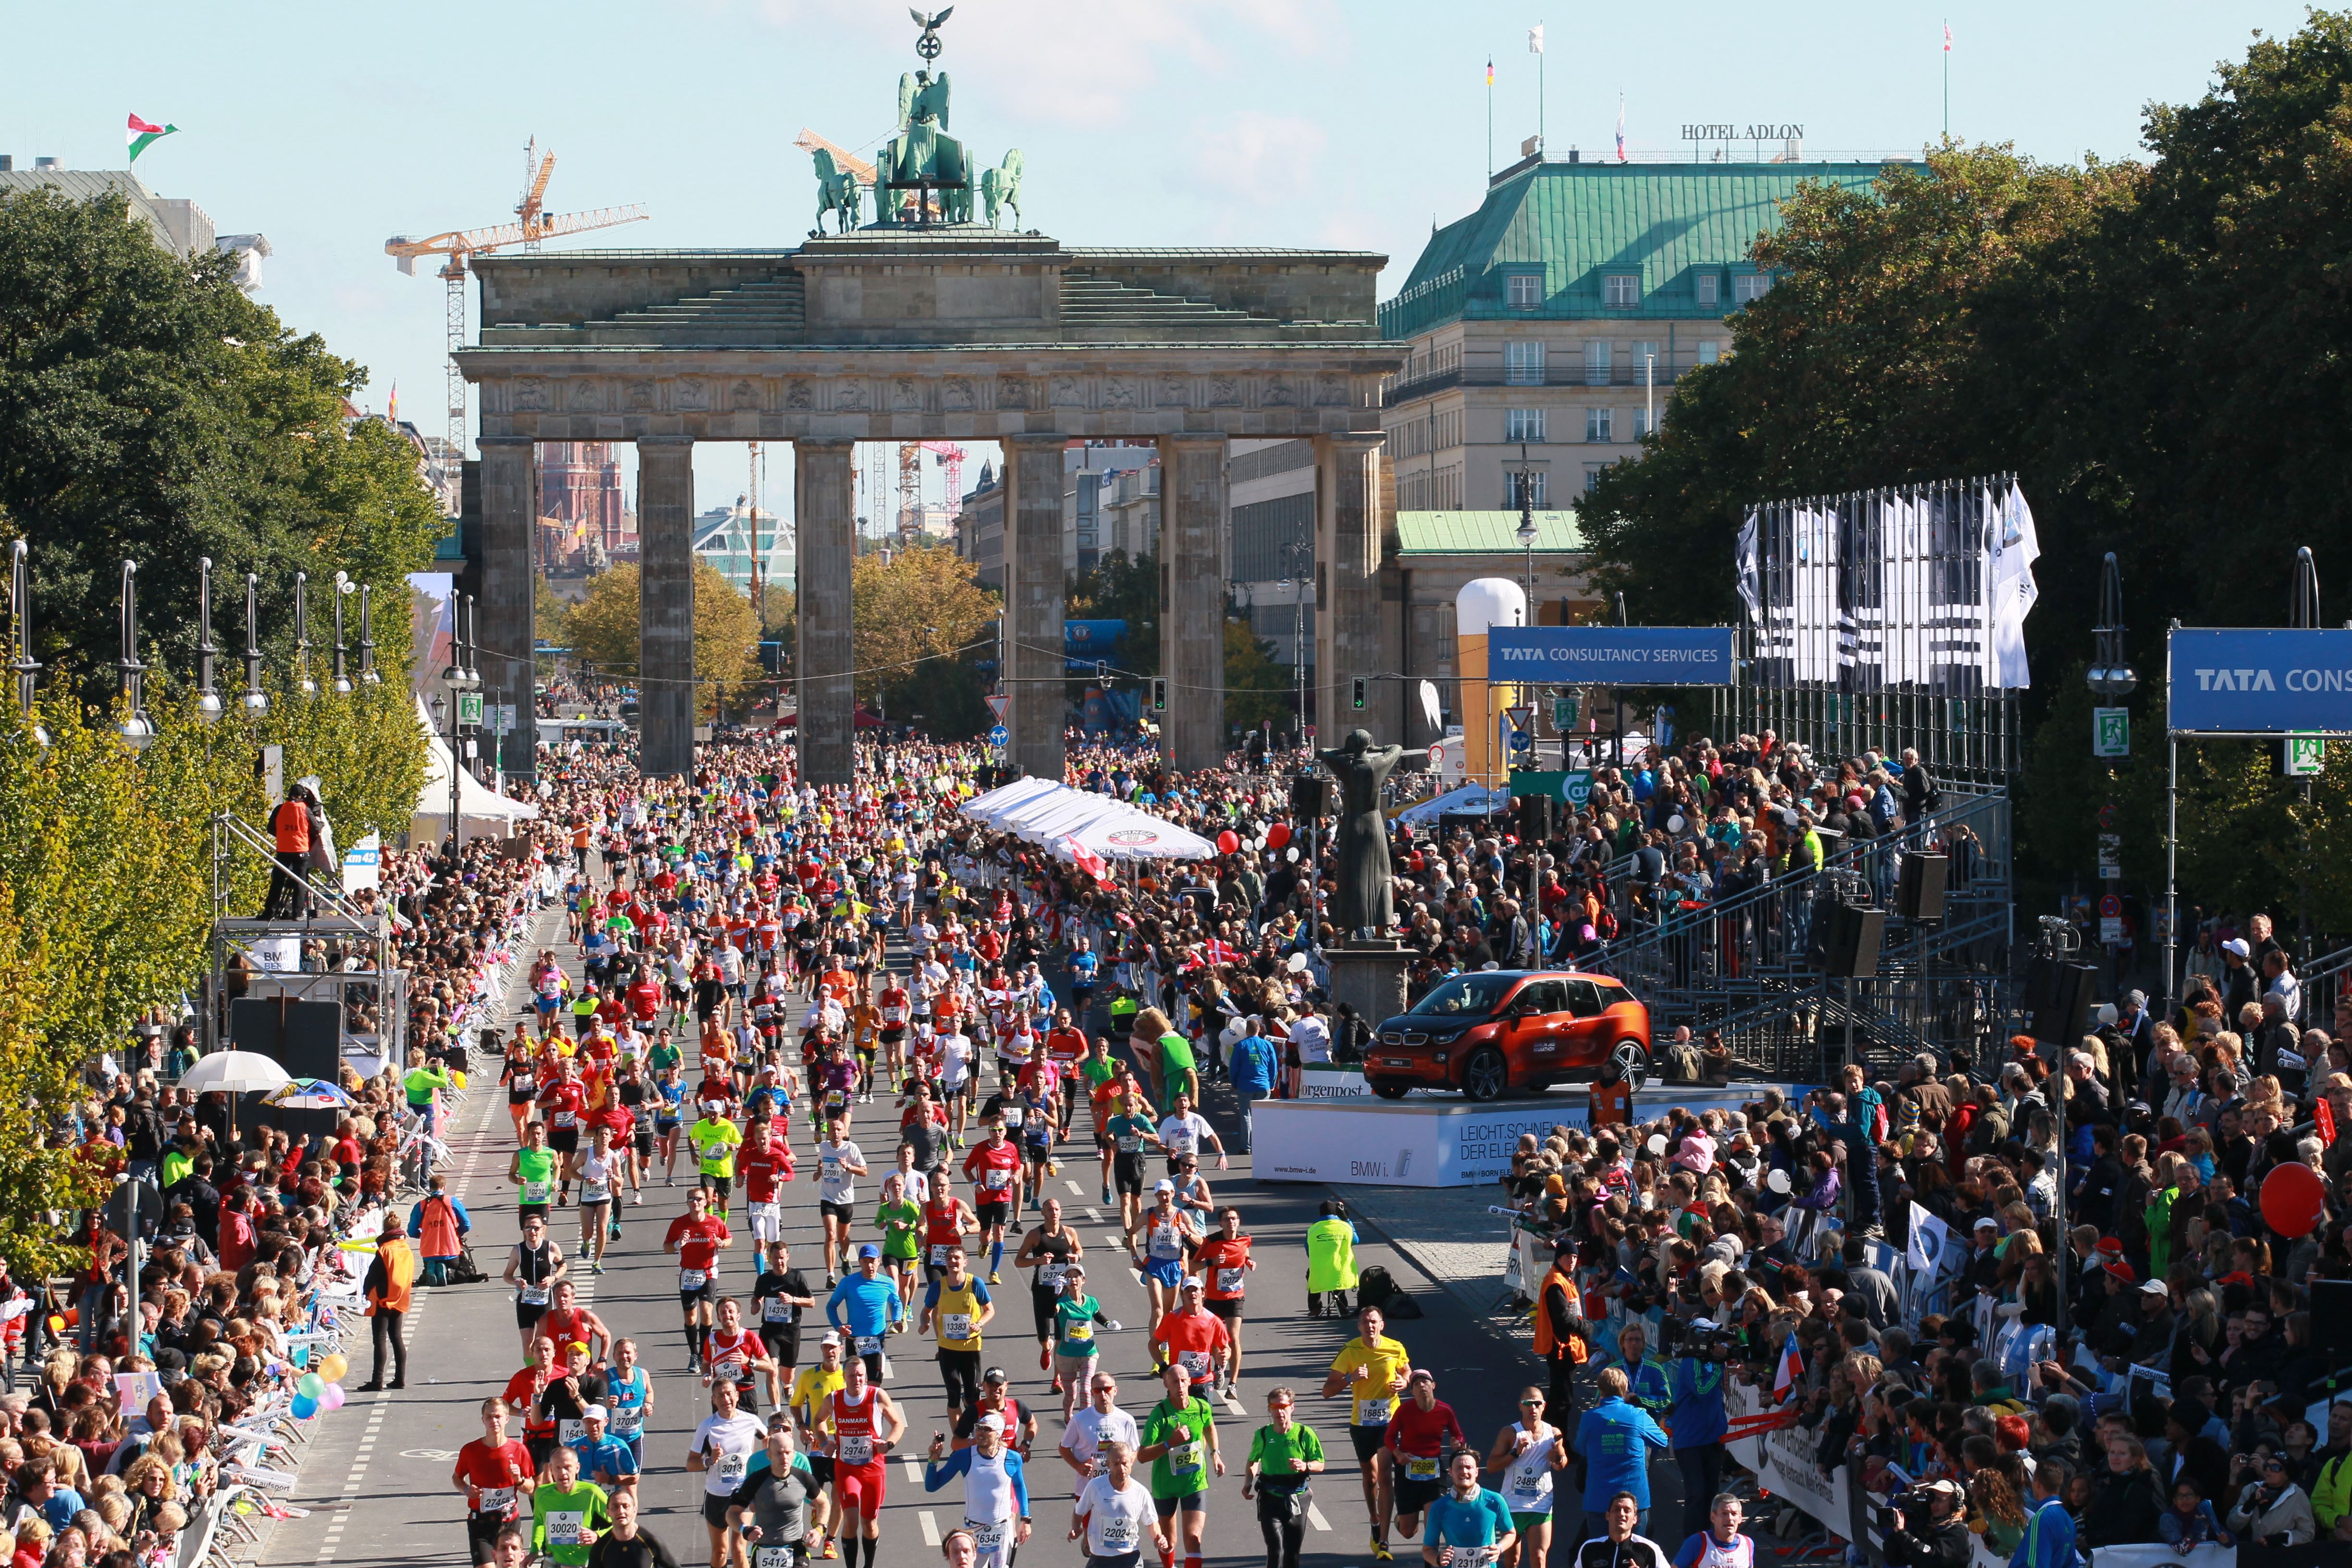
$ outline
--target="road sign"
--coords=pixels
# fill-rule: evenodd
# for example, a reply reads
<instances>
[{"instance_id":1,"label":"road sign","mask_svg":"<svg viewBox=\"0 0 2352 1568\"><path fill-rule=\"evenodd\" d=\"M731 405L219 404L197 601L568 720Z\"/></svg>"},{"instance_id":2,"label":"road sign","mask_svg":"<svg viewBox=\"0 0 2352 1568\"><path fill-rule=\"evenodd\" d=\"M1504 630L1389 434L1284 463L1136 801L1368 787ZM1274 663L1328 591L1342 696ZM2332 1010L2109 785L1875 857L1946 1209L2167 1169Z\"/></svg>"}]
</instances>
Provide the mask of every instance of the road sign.
<instances>
[{"instance_id":1,"label":"road sign","mask_svg":"<svg viewBox=\"0 0 2352 1568\"><path fill-rule=\"evenodd\" d=\"M1508 742L1508 749L1516 753L1530 751L1534 739L1527 730L1514 729L1510 732Z\"/></svg>"},{"instance_id":2,"label":"road sign","mask_svg":"<svg viewBox=\"0 0 2352 1568\"><path fill-rule=\"evenodd\" d=\"M1524 731L1529 729L1534 712L1533 705L1520 704L1507 708L1506 712L1514 730Z\"/></svg>"},{"instance_id":3,"label":"road sign","mask_svg":"<svg viewBox=\"0 0 2352 1568\"><path fill-rule=\"evenodd\" d=\"M517 729L517 705L512 703L489 704L487 709L488 726L494 733L500 735L511 732Z\"/></svg>"},{"instance_id":4,"label":"road sign","mask_svg":"<svg viewBox=\"0 0 2352 1568\"><path fill-rule=\"evenodd\" d=\"M1444 742L1433 742L1427 749L1427 764L1430 772L1442 773L1444 764L1445 752Z\"/></svg>"},{"instance_id":5,"label":"road sign","mask_svg":"<svg viewBox=\"0 0 2352 1568\"><path fill-rule=\"evenodd\" d=\"M2287 737L2285 753L2285 772L2287 776L2315 776L2323 773L2325 764L2325 738L2317 734L2292 734Z\"/></svg>"},{"instance_id":6,"label":"road sign","mask_svg":"<svg viewBox=\"0 0 2352 1568\"><path fill-rule=\"evenodd\" d=\"M2120 853L2120 835L2113 833L2101 833L2098 837L2099 874L2103 880L2117 880L2121 879Z\"/></svg>"},{"instance_id":7,"label":"road sign","mask_svg":"<svg viewBox=\"0 0 2352 1568\"><path fill-rule=\"evenodd\" d=\"M1564 734L1576 730L1581 723L1582 693L1577 692L1554 697L1552 708L1554 729Z\"/></svg>"},{"instance_id":8,"label":"road sign","mask_svg":"<svg viewBox=\"0 0 2352 1568\"><path fill-rule=\"evenodd\" d=\"M461 725L479 726L483 723L485 705L482 694L478 691L460 691L457 697L457 722Z\"/></svg>"},{"instance_id":9,"label":"road sign","mask_svg":"<svg viewBox=\"0 0 2352 1568\"><path fill-rule=\"evenodd\" d=\"M1008 711L1011 700L1010 694L988 695L985 700L994 718L1001 723Z\"/></svg>"},{"instance_id":10,"label":"road sign","mask_svg":"<svg viewBox=\"0 0 2352 1568\"><path fill-rule=\"evenodd\" d=\"M2122 900L2116 895L2109 894L2100 898L2097 908L2099 931L2098 939L2103 944L2120 944L2124 940Z\"/></svg>"},{"instance_id":11,"label":"road sign","mask_svg":"<svg viewBox=\"0 0 2352 1568\"><path fill-rule=\"evenodd\" d=\"M1010 737L1009 731L1001 723L990 729L987 737L988 742L993 746L1003 747L1008 744Z\"/></svg>"},{"instance_id":12,"label":"road sign","mask_svg":"<svg viewBox=\"0 0 2352 1568\"><path fill-rule=\"evenodd\" d=\"M2119 708L2095 708L2094 712L2094 756L2102 758L2126 757L2130 754L2129 731L2129 710Z\"/></svg>"}]
</instances>

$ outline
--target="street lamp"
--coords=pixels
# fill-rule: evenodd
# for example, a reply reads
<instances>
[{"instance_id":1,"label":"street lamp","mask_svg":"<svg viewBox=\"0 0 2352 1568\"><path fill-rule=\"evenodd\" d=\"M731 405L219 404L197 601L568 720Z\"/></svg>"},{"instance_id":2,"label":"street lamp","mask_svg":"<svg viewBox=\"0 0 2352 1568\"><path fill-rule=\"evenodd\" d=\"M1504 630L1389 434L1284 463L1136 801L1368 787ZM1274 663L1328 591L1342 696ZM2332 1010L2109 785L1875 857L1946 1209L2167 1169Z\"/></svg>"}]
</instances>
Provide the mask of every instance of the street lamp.
<instances>
[{"instance_id":1,"label":"street lamp","mask_svg":"<svg viewBox=\"0 0 2352 1568\"><path fill-rule=\"evenodd\" d=\"M307 635L307 573L298 570L295 575L295 648L297 656L297 672L296 689L305 700L316 697L319 689L310 674L308 660L311 646Z\"/></svg>"},{"instance_id":2,"label":"street lamp","mask_svg":"<svg viewBox=\"0 0 2352 1568\"><path fill-rule=\"evenodd\" d=\"M1305 585L1312 565L1312 542L1290 541L1278 545L1278 565L1294 595L1294 641L1293 655L1297 742L1303 747L1305 743L1305 669L1303 653L1303 616Z\"/></svg>"},{"instance_id":3,"label":"street lamp","mask_svg":"<svg viewBox=\"0 0 2352 1568\"><path fill-rule=\"evenodd\" d=\"M372 585L362 584L359 589L361 636L359 645L361 660L360 681L362 685L373 687L380 684L381 679L374 668L373 658L374 646L372 636L371 600Z\"/></svg>"},{"instance_id":4,"label":"street lamp","mask_svg":"<svg viewBox=\"0 0 2352 1568\"><path fill-rule=\"evenodd\" d=\"M246 689L241 697L241 707L250 716L258 716L266 712L270 701L260 685L261 653L257 637L257 574L249 572L247 575L246 593L246 649L243 657L246 667Z\"/></svg>"},{"instance_id":5,"label":"street lamp","mask_svg":"<svg viewBox=\"0 0 2352 1568\"><path fill-rule=\"evenodd\" d=\"M2095 660L2085 678L2093 693L2112 702L2124 698L2137 688L2137 677L2129 664L2125 644L2126 628L2122 621L2120 574L2116 553L2107 552L2104 559L2100 600L2100 622L2095 628Z\"/></svg>"},{"instance_id":6,"label":"street lamp","mask_svg":"<svg viewBox=\"0 0 2352 1568\"><path fill-rule=\"evenodd\" d=\"M335 576L336 597L334 603L335 631L332 689L338 695L348 696L354 690L353 684L347 675L343 598L354 591L355 585L344 572L339 571Z\"/></svg>"},{"instance_id":7,"label":"street lamp","mask_svg":"<svg viewBox=\"0 0 2352 1568\"><path fill-rule=\"evenodd\" d=\"M198 689L194 710L201 721L207 725L216 723L225 711L225 704L214 688L217 649L213 640L212 621L212 560L208 557L200 557L200 586L198 663Z\"/></svg>"},{"instance_id":8,"label":"street lamp","mask_svg":"<svg viewBox=\"0 0 2352 1568\"><path fill-rule=\"evenodd\" d=\"M16 678L19 705L36 745L47 752L50 739L35 716L37 674L42 666L33 658L28 544L20 539L11 545L12 568L10 599L16 631L16 653L8 667Z\"/></svg>"},{"instance_id":9,"label":"street lamp","mask_svg":"<svg viewBox=\"0 0 2352 1568\"><path fill-rule=\"evenodd\" d=\"M139 659L137 647L135 561L127 558L122 561L120 614L121 657L117 664L122 677L122 693L127 711L118 730L122 741L136 753L143 751L156 737L155 729L143 706L143 677L146 667Z\"/></svg>"}]
</instances>

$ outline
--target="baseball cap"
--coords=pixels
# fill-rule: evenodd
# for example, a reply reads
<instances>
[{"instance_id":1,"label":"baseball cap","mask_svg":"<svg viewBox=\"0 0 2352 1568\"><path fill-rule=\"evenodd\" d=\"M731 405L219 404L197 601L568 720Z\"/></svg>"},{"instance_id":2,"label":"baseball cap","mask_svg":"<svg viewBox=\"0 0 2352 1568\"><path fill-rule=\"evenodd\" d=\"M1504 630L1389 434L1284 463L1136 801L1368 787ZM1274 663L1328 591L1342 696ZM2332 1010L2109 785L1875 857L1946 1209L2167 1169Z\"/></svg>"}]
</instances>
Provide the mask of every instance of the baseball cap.
<instances>
[{"instance_id":1,"label":"baseball cap","mask_svg":"<svg viewBox=\"0 0 2352 1568\"><path fill-rule=\"evenodd\" d=\"M978 1429L1002 1433L1005 1428L1005 1424L1002 1416L993 1412L982 1416L976 1424Z\"/></svg>"},{"instance_id":2,"label":"baseball cap","mask_svg":"<svg viewBox=\"0 0 2352 1568\"><path fill-rule=\"evenodd\" d=\"M2241 957L2248 957L2252 954L2250 945L2242 939L2233 938L2222 944L2224 951Z\"/></svg>"},{"instance_id":3,"label":"baseball cap","mask_svg":"<svg viewBox=\"0 0 2352 1568\"><path fill-rule=\"evenodd\" d=\"M982 1373L982 1382L988 1384L1004 1384L1009 1382L1009 1374L1001 1367L989 1367Z\"/></svg>"},{"instance_id":4,"label":"baseball cap","mask_svg":"<svg viewBox=\"0 0 2352 1568\"><path fill-rule=\"evenodd\" d=\"M582 1420L609 1420L608 1411L601 1405L591 1404L583 1407Z\"/></svg>"},{"instance_id":5,"label":"baseball cap","mask_svg":"<svg viewBox=\"0 0 2352 1568\"><path fill-rule=\"evenodd\" d=\"M2140 1284L2139 1291L2144 1294L2163 1295L2168 1294L2168 1288L2162 1281L2152 1279Z\"/></svg>"},{"instance_id":6,"label":"baseball cap","mask_svg":"<svg viewBox=\"0 0 2352 1568\"><path fill-rule=\"evenodd\" d=\"M868 1258L878 1259L881 1256L879 1247L876 1244L868 1243L860 1247L858 1255L861 1260Z\"/></svg>"},{"instance_id":7,"label":"baseball cap","mask_svg":"<svg viewBox=\"0 0 2352 1568\"><path fill-rule=\"evenodd\" d=\"M1185 1277L1181 1283L1181 1289L1204 1289L1203 1280L1198 1277Z\"/></svg>"},{"instance_id":8,"label":"baseball cap","mask_svg":"<svg viewBox=\"0 0 2352 1568\"><path fill-rule=\"evenodd\" d=\"M1990 1215L1979 1217L1974 1223L1971 1229L1999 1228L1999 1220Z\"/></svg>"},{"instance_id":9,"label":"baseball cap","mask_svg":"<svg viewBox=\"0 0 2352 1568\"><path fill-rule=\"evenodd\" d=\"M1962 1489L1956 1483L1948 1479L1937 1479L1916 1483L1912 1489L1924 1493L1935 1493L1955 1498L1964 1495Z\"/></svg>"},{"instance_id":10,"label":"baseball cap","mask_svg":"<svg viewBox=\"0 0 2352 1568\"><path fill-rule=\"evenodd\" d=\"M842 1336L837 1332L829 1331L823 1335L820 1342L822 1346L839 1348L843 1343Z\"/></svg>"},{"instance_id":11,"label":"baseball cap","mask_svg":"<svg viewBox=\"0 0 2352 1568\"><path fill-rule=\"evenodd\" d=\"M1171 1193L1175 1191L1174 1184L1171 1180L1163 1178L1158 1181L1155 1186L1155 1194L1161 1193Z\"/></svg>"}]
</instances>

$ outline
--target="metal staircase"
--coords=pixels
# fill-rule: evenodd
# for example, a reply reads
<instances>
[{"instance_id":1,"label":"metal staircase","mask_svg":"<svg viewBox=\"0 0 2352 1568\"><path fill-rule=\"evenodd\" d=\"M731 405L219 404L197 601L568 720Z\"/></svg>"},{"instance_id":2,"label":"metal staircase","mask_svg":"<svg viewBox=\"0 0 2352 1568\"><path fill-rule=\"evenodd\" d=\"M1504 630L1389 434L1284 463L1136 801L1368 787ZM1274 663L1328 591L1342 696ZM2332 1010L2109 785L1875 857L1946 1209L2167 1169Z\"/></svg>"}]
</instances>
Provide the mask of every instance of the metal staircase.
<instances>
[{"instance_id":1,"label":"metal staircase","mask_svg":"<svg viewBox=\"0 0 2352 1568\"><path fill-rule=\"evenodd\" d=\"M1843 847L1811 876L1780 879L1705 905L1672 902L1631 884L1619 916L1626 932L1582 964L1621 977L1650 1007L1656 1039L1686 1024L1697 1034L1718 1030L1738 1058L1771 1076L1817 1083L1848 1059L1861 1062L1875 1075L1924 1050L1941 1058L1956 1047L1979 1052L2004 1028L2015 996L2009 973L2011 930L2010 803L2004 793L1967 796L1891 836ZM1826 976L1809 956L1812 929L1841 896L1889 909L1875 977L1856 980ZM1923 850L1950 856L1944 920L1932 923L1904 921L1890 912L1900 857Z\"/></svg>"}]
</instances>

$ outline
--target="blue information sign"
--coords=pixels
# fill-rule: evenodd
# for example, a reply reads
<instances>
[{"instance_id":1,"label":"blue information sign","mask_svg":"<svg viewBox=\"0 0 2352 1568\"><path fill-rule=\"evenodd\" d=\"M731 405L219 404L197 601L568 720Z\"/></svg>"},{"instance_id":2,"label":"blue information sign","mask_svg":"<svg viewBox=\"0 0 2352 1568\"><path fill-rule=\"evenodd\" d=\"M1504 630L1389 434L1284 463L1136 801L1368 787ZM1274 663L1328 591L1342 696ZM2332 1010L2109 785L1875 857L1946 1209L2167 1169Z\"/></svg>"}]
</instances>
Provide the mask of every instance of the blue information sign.
<instances>
[{"instance_id":1,"label":"blue information sign","mask_svg":"<svg viewBox=\"0 0 2352 1568\"><path fill-rule=\"evenodd\" d=\"M1537 626L1494 628L1488 634L1488 679L1549 684L1607 684L1631 686L1712 686L1731 684L1733 677L1733 632L1728 628L1683 627Z\"/></svg>"},{"instance_id":2,"label":"blue information sign","mask_svg":"<svg viewBox=\"0 0 2352 1568\"><path fill-rule=\"evenodd\" d=\"M987 740L991 745L1002 747L1009 742L1010 736L1008 728L1000 724L993 727L988 731Z\"/></svg>"},{"instance_id":3,"label":"blue information sign","mask_svg":"<svg viewBox=\"0 0 2352 1568\"><path fill-rule=\"evenodd\" d=\"M2168 727L2175 732L2284 734L2296 732L2352 733L2352 630L2179 629L2170 633Z\"/></svg>"}]
</instances>

